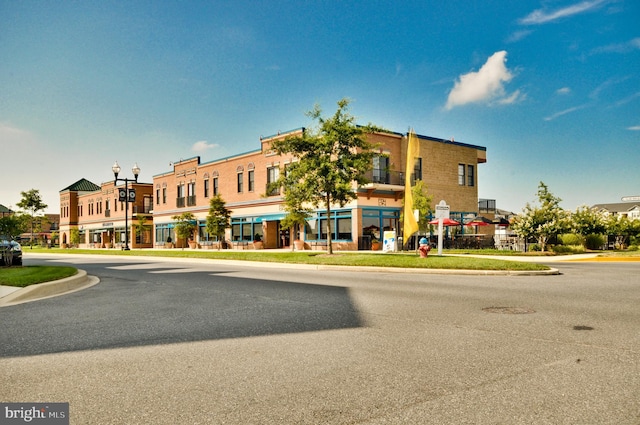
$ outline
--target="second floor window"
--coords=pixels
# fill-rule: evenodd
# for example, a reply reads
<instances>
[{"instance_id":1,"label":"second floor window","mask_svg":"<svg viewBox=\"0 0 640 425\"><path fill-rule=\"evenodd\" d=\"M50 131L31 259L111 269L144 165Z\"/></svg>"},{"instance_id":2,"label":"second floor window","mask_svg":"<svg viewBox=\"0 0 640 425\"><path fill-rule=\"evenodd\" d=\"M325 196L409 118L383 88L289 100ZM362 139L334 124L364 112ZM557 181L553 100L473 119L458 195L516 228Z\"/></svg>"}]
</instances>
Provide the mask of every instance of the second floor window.
<instances>
[{"instance_id":1,"label":"second floor window","mask_svg":"<svg viewBox=\"0 0 640 425\"><path fill-rule=\"evenodd\" d=\"M416 158L415 161L414 168L414 172L412 178L412 184L415 184L415 181L420 180L422 180L422 158Z\"/></svg>"},{"instance_id":2,"label":"second floor window","mask_svg":"<svg viewBox=\"0 0 640 425\"><path fill-rule=\"evenodd\" d=\"M251 171L248 171L248 190L249 192L253 192L255 189L255 173L253 170L249 170Z\"/></svg>"},{"instance_id":3,"label":"second floor window","mask_svg":"<svg viewBox=\"0 0 640 425\"><path fill-rule=\"evenodd\" d=\"M468 165L467 168L467 174L468 186L472 187L475 186L475 179L474 166L472 165Z\"/></svg>"},{"instance_id":4,"label":"second floor window","mask_svg":"<svg viewBox=\"0 0 640 425\"><path fill-rule=\"evenodd\" d=\"M243 191L243 173L238 173L237 176L237 191L238 193L242 193Z\"/></svg>"},{"instance_id":5,"label":"second floor window","mask_svg":"<svg viewBox=\"0 0 640 425\"><path fill-rule=\"evenodd\" d=\"M207 198L209 197L210 185L210 180L206 179L205 181L204 179L204 197Z\"/></svg>"},{"instance_id":6,"label":"second floor window","mask_svg":"<svg viewBox=\"0 0 640 425\"><path fill-rule=\"evenodd\" d=\"M460 186L464 186L465 184L465 164L459 164L458 167L458 183Z\"/></svg>"},{"instance_id":7,"label":"second floor window","mask_svg":"<svg viewBox=\"0 0 640 425\"><path fill-rule=\"evenodd\" d=\"M214 195L218 195L219 193L218 178L216 177L214 178L213 179L213 193Z\"/></svg>"},{"instance_id":8,"label":"second floor window","mask_svg":"<svg viewBox=\"0 0 640 425\"><path fill-rule=\"evenodd\" d=\"M269 190L269 186L271 183L275 183L279 178L279 171L280 173L279 167L271 167L267 168L267 194L270 195L278 195L279 193L279 188L277 188Z\"/></svg>"}]
</instances>

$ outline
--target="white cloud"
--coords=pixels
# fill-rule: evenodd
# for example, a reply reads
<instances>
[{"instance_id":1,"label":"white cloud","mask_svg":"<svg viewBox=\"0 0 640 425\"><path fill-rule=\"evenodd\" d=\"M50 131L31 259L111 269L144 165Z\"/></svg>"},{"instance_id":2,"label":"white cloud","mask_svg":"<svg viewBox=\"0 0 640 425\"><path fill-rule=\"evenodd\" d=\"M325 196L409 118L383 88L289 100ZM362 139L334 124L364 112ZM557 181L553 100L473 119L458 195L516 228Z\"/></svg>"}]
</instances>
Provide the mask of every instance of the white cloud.
<instances>
[{"instance_id":1,"label":"white cloud","mask_svg":"<svg viewBox=\"0 0 640 425\"><path fill-rule=\"evenodd\" d=\"M526 95L521 93L520 90L517 90L514 92L509 96L498 99L498 104L505 105L510 104L514 104L523 100L526 99Z\"/></svg>"},{"instance_id":2,"label":"white cloud","mask_svg":"<svg viewBox=\"0 0 640 425\"><path fill-rule=\"evenodd\" d=\"M533 32L530 30L521 30L513 33L506 39L507 43L514 43L519 41L525 38Z\"/></svg>"},{"instance_id":3,"label":"white cloud","mask_svg":"<svg viewBox=\"0 0 640 425\"><path fill-rule=\"evenodd\" d=\"M192 147L192 151L197 152L203 152L207 150L212 149L219 147L219 144L209 143L206 141L197 141Z\"/></svg>"},{"instance_id":4,"label":"white cloud","mask_svg":"<svg viewBox=\"0 0 640 425\"><path fill-rule=\"evenodd\" d=\"M583 105L579 106L573 107L556 113L550 116L544 118L545 121L551 121L561 116L577 111L586 107L588 105Z\"/></svg>"},{"instance_id":5,"label":"white cloud","mask_svg":"<svg viewBox=\"0 0 640 425\"><path fill-rule=\"evenodd\" d=\"M613 44L597 48L592 51L592 54L603 53L620 53L622 54L629 53L635 50L640 50L640 37L637 37L626 42L622 43Z\"/></svg>"},{"instance_id":6,"label":"white cloud","mask_svg":"<svg viewBox=\"0 0 640 425\"><path fill-rule=\"evenodd\" d=\"M532 12L524 18L520 19L518 23L525 25L532 25L549 23L560 19L593 10L606 3L610 0L588 0L556 10L550 11L539 9Z\"/></svg>"},{"instance_id":7,"label":"white cloud","mask_svg":"<svg viewBox=\"0 0 640 425\"><path fill-rule=\"evenodd\" d=\"M518 91L510 95L505 95L504 84L512 80L513 74L505 67L507 51L500 51L493 54L481 68L476 72L471 72L461 75L454 85L449 94L445 108L449 110L456 106L459 106L471 103L497 101L499 103L513 103L517 100L525 97Z\"/></svg>"},{"instance_id":8,"label":"white cloud","mask_svg":"<svg viewBox=\"0 0 640 425\"><path fill-rule=\"evenodd\" d=\"M636 126L632 126L627 128L627 130L636 131L640 131L640 125Z\"/></svg>"},{"instance_id":9,"label":"white cloud","mask_svg":"<svg viewBox=\"0 0 640 425\"><path fill-rule=\"evenodd\" d=\"M563 95L569 94L571 91L572 90L568 87L562 87L556 91L556 94Z\"/></svg>"}]
</instances>

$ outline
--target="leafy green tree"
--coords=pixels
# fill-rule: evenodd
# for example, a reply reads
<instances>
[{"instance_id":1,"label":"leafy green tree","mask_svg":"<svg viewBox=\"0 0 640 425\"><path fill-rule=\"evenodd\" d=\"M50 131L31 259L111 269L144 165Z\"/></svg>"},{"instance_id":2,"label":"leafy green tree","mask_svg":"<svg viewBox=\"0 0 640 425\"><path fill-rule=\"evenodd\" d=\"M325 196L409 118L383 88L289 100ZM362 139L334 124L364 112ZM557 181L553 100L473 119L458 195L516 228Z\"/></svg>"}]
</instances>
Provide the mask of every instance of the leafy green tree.
<instances>
[{"instance_id":1,"label":"leafy green tree","mask_svg":"<svg viewBox=\"0 0 640 425\"><path fill-rule=\"evenodd\" d=\"M29 216L22 214L13 214L1 217L0 218L0 235L7 236L12 238L16 237L22 233L28 228L28 224Z\"/></svg>"},{"instance_id":2,"label":"leafy green tree","mask_svg":"<svg viewBox=\"0 0 640 425\"><path fill-rule=\"evenodd\" d=\"M328 118L323 117L321 108L317 105L306 115L318 123L315 128L305 129L300 135L273 142L272 149L280 155L291 154L297 159L287 167L286 173L282 173L277 185L285 187L284 197L298 197L297 204L302 205L306 200L317 209L322 204L327 212L327 252L333 254L332 242L331 207L336 204L342 207L358 196L353 183L359 186L368 183L364 173L371 169L373 157L377 154L373 150L374 146L366 140L365 133L372 131L369 127L361 127L355 124L355 119L348 111L349 100L343 99L338 102L338 108L334 115ZM295 185L299 189L292 190Z\"/></svg>"},{"instance_id":3,"label":"leafy green tree","mask_svg":"<svg viewBox=\"0 0 640 425\"><path fill-rule=\"evenodd\" d=\"M580 235L586 236L592 234L604 234L606 230L606 222L607 220L605 214L590 207L584 205L577 208L575 212L571 214L571 218L570 222L571 230Z\"/></svg>"},{"instance_id":4,"label":"leafy green tree","mask_svg":"<svg viewBox=\"0 0 640 425\"><path fill-rule=\"evenodd\" d=\"M608 235L615 236L615 247L622 250L631 237L636 237L640 232L640 220L636 219L632 220L625 215L609 215L606 221L606 231Z\"/></svg>"},{"instance_id":5,"label":"leafy green tree","mask_svg":"<svg viewBox=\"0 0 640 425\"><path fill-rule=\"evenodd\" d=\"M49 206L42 202L42 199L38 190L36 189L32 189L26 192L21 192L22 200L15 205L24 210L29 212L31 217L31 232L30 239L31 249L33 244L34 228L35 215L40 211L44 210Z\"/></svg>"},{"instance_id":6,"label":"leafy green tree","mask_svg":"<svg viewBox=\"0 0 640 425\"><path fill-rule=\"evenodd\" d=\"M549 238L562 233L567 229L569 224L567 214L560 206L561 199L550 193L547 186L542 182L540 182L537 193L539 206L532 205L527 203L521 214L515 217L511 226L515 233L526 240L530 237L535 237L540 247L541 251L545 251Z\"/></svg>"},{"instance_id":7,"label":"leafy green tree","mask_svg":"<svg viewBox=\"0 0 640 425\"><path fill-rule=\"evenodd\" d=\"M192 238L193 234L197 227L195 220L195 216L190 212L184 212L183 214L177 215L172 216L172 219L176 221L175 227L175 231L179 239L188 240ZM183 247L184 250L184 244Z\"/></svg>"},{"instance_id":8,"label":"leafy green tree","mask_svg":"<svg viewBox=\"0 0 640 425\"><path fill-rule=\"evenodd\" d=\"M226 207L225 202L219 194L217 194L211 198L210 202L209 211L206 220L206 228L208 233L215 236L220 243L218 245L218 250L221 244L224 239L225 229L229 227L230 223L231 212Z\"/></svg>"},{"instance_id":9,"label":"leafy green tree","mask_svg":"<svg viewBox=\"0 0 640 425\"><path fill-rule=\"evenodd\" d=\"M151 230L153 226L147 223L147 217L141 215L137 216L137 224L135 227L135 233L138 239L138 243L148 243Z\"/></svg>"},{"instance_id":10,"label":"leafy green tree","mask_svg":"<svg viewBox=\"0 0 640 425\"><path fill-rule=\"evenodd\" d=\"M292 237L297 235L300 227L306 223L306 219L310 216L311 209L303 206L303 201L306 197L304 193L292 193L301 190L300 186L293 185L285 186L285 207L286 214L280 223L283 228L290 228ZM295 247L293 242L291 245L291 250L293 251Z\"/></svg>"},{"instance_id":11,"label":"leafy green tree","mask_svg":"<svg viewBox=\"0 0 640 425\"><path fill-rule=\"evenodd\" d=\"M424 233L428 231L430 227L429 220L429 214L432 210L431 201L432 203L432 196L428 195L426 186L422 180L416 180L415 184L412 188L413 204L413 210L418 210L419 214L418 224L420 233Z\"/></svg>"},{"instance_id":12,"label":"leafy green tree","mask_svg":"<svg viewBox=\"0 0 640 425\"><path fill-rule=\"evenodd\" d=\"M70 231L70 242L73 246L78 247L80 242L80 233L78 228L72 228Z\"/></svg>"}]
</instances>

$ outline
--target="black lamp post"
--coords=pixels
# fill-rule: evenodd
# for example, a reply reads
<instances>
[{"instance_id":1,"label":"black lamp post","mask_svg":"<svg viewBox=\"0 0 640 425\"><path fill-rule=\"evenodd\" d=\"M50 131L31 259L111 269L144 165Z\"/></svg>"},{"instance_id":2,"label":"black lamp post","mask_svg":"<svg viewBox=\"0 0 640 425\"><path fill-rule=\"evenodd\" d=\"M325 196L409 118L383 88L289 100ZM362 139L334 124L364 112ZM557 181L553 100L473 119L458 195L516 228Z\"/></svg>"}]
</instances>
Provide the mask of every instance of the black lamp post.
<instances>
[{"instance_id":1,"label":"black lamp post","mask_svg":"<svg viewBox=\"0 0 640 425\"><path fill-rule=\"evenodd\" d=\"M119 200L125 202L125 246L122 250L130 250L129 245L128 213L128 205L129 201L135 202L135 189L128 190L128 182L133 182L137 183L139 172L140 174L140 169L136 162L132 169L135 179L131 180L126 178L122 179L118 178L121 168L116 161L112 167L112 170L114 174L114 186L116 186L118 181L123 181L125 184L124 190L120 190L119 196Z\"/></svg>"}]
</instances>

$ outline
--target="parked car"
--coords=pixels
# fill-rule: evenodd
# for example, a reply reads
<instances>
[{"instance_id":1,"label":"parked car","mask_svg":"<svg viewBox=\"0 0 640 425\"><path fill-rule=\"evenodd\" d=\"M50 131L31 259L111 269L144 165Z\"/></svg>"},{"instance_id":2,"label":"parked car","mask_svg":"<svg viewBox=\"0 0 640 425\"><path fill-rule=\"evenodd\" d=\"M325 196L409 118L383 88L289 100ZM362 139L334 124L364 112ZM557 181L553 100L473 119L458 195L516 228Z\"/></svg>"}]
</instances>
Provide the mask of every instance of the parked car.
<instances>
[{"instance_id":1,"label":"parked car","mask_svg":"<svg viewBox=\"0 0 640 425\"><path fill-rule=\"evenodd\" d=\"M8 237L0 235L0 266L12 265L15 266L22 266L22 250L21 245L17 242Z\"/></svg>"}]
</instances>

